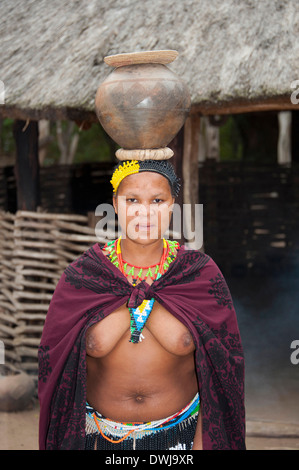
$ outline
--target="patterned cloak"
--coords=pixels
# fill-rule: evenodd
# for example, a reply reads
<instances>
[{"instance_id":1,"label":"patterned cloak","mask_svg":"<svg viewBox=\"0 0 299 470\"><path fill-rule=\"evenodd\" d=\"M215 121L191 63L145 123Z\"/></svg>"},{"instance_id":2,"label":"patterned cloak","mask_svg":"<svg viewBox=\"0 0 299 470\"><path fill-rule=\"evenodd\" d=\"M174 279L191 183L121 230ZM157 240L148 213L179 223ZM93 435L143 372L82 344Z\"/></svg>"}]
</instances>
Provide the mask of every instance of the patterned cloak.
<instances>
[{"instance_id":1,"label":"patterned cloak","mask_svg":"<svg viewBox=\"0 0 299 470\"><path fill-rule=\"evenodd\" d=\"M176 257L165 274L151 285L143 281L134 287L103 253L100 244L96 244L68 266L57 285L51 301L44 326L38 354L39 360L39 378L38 389L40 405L40 422L39 437L40 449L84 449L85 441L86 365L85 332L90 326L100 321L126 302L128 306L136 308L145 299L154 298L189 329L195 344L195 365L201 401L203 428L203 449L245 450L244 369L243 353L237 321L232 299L227 285L218 267L208 255L181 246Z\"/></svg>"}]
</instances>

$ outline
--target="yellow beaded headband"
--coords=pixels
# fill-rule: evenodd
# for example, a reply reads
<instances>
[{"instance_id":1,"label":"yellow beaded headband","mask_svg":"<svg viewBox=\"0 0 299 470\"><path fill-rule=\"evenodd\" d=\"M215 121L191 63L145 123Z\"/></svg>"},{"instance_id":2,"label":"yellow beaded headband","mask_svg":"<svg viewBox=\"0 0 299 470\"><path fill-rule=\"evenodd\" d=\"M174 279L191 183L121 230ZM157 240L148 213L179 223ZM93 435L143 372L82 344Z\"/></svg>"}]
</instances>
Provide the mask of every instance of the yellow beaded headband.
<instances>
[{"instance_id":1,"label":"yellow beaded headband","mask_svg":"<svg viewBox=\"0 0 299 470\"><path fill-rule=\"evenodd\" d=\"M176 175L174 171L173 166L166 160L145 160L141 161L135 160L129 160L121 163L115 170L110 181L113 187L113 191L115 194L121 182L126 176L140 172L149 171L158 173L167 178L170 184L172 192L174 196L178 196L180 188L180 184L179 179Z\"/></svg>"},{"instance_id":2,"label":"yellow beaded headband","mask_svg":"<svg viewBox=\"0 0 299 470\"><path fill-rule=\"evenodd\" d=\"M119 186L119 185L124 178L129 175L134 174L139 172L139 168L140 166L138 161L136 160L131 160L129 161L125 161L116 168L114 172L110 181L113 187L113 191L115 194L117 190Z\"/></svg>"}]
</instances>

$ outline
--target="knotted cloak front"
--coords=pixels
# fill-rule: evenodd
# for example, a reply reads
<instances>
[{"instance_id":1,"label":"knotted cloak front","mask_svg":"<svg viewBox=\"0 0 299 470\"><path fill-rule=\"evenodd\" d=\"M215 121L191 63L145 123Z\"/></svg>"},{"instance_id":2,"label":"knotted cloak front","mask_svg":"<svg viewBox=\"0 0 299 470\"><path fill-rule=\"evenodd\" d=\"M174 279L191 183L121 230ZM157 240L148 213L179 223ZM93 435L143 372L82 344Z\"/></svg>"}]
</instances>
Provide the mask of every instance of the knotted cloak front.
<instances>
[{"instance_id":1,"label":"knotted cloak front","mask_svg":"<svg viewBox=\"0 0 299 470\"><path fill-rule=\"evenodd\" d=\"M145 299L154 298L189 329L195 344L195 366L200 394L203 429L203 449L245 450L244 368L243 353L235 310L228 287L217 265L209 256L198 251L180 248L176 258L165 273L151 285L143 281L134 287L103 253L99 244L96 244L68 266L57 285L50 304L43 330L39 351L39 378L38 389L40 405L40 424L39 435L40 449L85 449L86 355L85 335L88 328L103 319L124 304L136 308Z\"/></svg>"}]
</instances>

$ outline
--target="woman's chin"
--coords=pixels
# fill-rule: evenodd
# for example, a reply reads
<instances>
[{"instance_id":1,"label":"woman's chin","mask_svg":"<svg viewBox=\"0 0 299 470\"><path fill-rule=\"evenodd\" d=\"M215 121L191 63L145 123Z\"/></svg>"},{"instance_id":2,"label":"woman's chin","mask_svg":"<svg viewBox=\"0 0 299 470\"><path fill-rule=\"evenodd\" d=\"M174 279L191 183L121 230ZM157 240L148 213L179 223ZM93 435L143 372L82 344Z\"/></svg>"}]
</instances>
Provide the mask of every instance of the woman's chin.
<instances>
[{"instance_id":1,"label":"woman's chin","mask_svg":"<svg viewBox=\"0 0 299 470\"><path fill-rule=\"evenodd\" d=\"M153 241L161 240L161 238L163 238L156 228L146 227L138 227L138 230L136 227L136 231L130 231L126 234L125 238L127 238L139 244L150 243L155 242Z\"/></svg>"}]
</instances>

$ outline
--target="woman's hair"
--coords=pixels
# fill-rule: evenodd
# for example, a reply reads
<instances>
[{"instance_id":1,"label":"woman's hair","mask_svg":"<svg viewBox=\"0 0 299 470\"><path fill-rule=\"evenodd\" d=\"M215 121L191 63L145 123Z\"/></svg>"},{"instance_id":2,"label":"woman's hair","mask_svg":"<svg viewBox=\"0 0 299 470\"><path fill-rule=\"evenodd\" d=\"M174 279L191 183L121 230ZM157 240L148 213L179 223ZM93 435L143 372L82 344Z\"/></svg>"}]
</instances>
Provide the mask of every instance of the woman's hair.
<instances>
[{"instance_id":1,"label":"woman's hair","mask_svg":"<svg viewBox=\"0 0 299 470\"><path fill-rule=\"evenodd\" d=\"M120 184L123 179L128 175L146 171L155 172L160 174L165 177L168 181L170 185L172 196L177 197L181 186L180 180L177 176L171 163L167 160L146 160L142 161L134 160L127 160L119 163L115 168L112 177L110 181L113 187L113 191L115 195Z\"/></svg>"}]
</instances>

